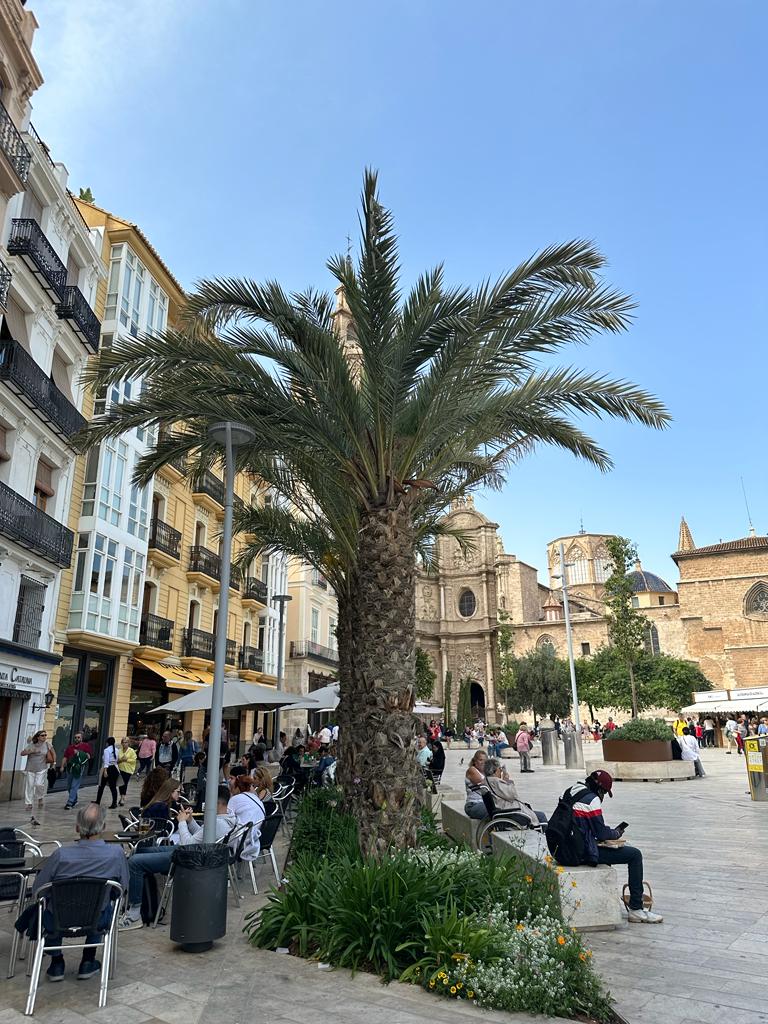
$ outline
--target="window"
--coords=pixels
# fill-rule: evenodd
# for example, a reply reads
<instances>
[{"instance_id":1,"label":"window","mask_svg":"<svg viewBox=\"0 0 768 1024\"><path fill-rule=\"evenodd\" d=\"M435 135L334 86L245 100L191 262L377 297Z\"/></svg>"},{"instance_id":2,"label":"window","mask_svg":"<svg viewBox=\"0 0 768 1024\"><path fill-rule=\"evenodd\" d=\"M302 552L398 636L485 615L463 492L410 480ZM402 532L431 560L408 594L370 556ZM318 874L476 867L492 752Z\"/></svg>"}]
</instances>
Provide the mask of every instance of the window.
<instances>
[{"instance_id":1,"label":"window","mask_svg":"<svg viewBox=\"0 0 768 1024\"><path fill-rule=\"evenodd\" d=\"M74 585L73 589L75 593L79 593L83 591L83 587L90 535L86 533L78 536Z\"/></svg>"},{"instance_id":2,"label":"window","mask_svg":"<svg viewBox=\"0 0 768 1024\"><path fill-rule=\"evenodd\" d=\"M556 648L552 637L546 634L544 634L538 638L536 645L537 649L544 651L554 656L556 653Z\"/></svg>"},{"instance_id":3,"label":"window","mask_svg":"<svg viewBox=\"0 0 768 1024\"><path fill-rule=\"evenodd\" d=\"M567 562L569 563L567 568L569 584L581 584L589 582L589 563L582 550L577 547L568 552Z\"/></svg>"},{"instance_id":4,"label":"window","mask_svg":"<svg viewBox=\"0 0 768 1024\"><path fill-rule=\"evenodd\" d=\"M113 595L117 565L118 543L96 533L92 550L89 550L90 533L79 535L76 555L74 590L70 605L69 628L82 628L110 635Z\"/></svg>"},{"instance_id":5,"label":"window","mask_svg":"<svg viewBox=\"0 0 768 1024\"><path fill-rule=\"evenodd\" d=\"M332 650L337 650L338 643L336 631L337 629L337 619L334 617L329 617L328 634L328 642L327 646Z\"/></svg>"},{"instance_id":6,"label":"window","mask_svg":"<svg viewBox=\"0 0 768 1024\"><path fill-rule=\"evenodd\" d=\"M165 329L167 316L167 306L168 302L167 297L158 284L152 279L150 283L148 302L147 325L147 330L151 332L161 332Z\"/></svg>"},{"instance_id":7,"label":"window","mask_svg":"<svg viewBox=\"0 0 768 1024\"><path fill-rule=\"evenodd\" d=\"M84 485L82 508L82 516L86 517L94 515L96 488L98 476L99 453L99 448L93 448L88 453L85 470Z\"/></svg>"},{"instance_id":8,"label":"window","mask_svg":"<svg viewBox=\"0 0 768 1024\"><path fill-rule=\"evenodd\" d=\"M631 605L634 609L639 607L639 597L635 595L636 596L632 596L631 601Z\"/></svg>"},{"instance_id":9,"label":"window","mask_svg":"<svg viewBox=\"0 0 768 1024\"><path fill-rule=\"evenodd\" d=\"M747 593L745 600L745 615L752 618L768 620L768 582L761 580L754 584Z\"/></svg>"},{"instance_id":10,"label":"window","mask_svg":"<svg viewBox=\"0 0 768 1024\"><path fill-rule=\"evenodd\" d=\"M120 637L130 640L137 640L141 608L141 600L144 564L144 556L126 547L124 559L120 587L117 633Z\"/></svg>"},{"instance_id":11,"label":"window","mask_svg":"<svg viewBox=\"0 0 768 1024\"><path fill-rule=\"evenodd\" d=\"M648 654L657 655L660 653L660 647L658 631L655 625L651 623L649 623L646 630L646 635L644 643L645 649Z\"/></svg>"},{"instance_id":12,"label":"window","mask_svg":"<svg viewBox=\"0 0 768 1024\"><path fill-rule=\"evenodd\" d=\"M10 460L11 455L10 454L7 428L4 425L0 424L0 462L4 462Z\"/></svg>"},{"instance_id":13,"label":"window","mask_svg":"<svg viewBox=\"0 0 768 1024\"><path fill-rule=\"evenodd\" d=\"M53 468L42 459L39 459L37 464L34 491L34 499L36 507L42 511L46 510L48 499L54 496L53 480L52 476L53 472Z\"/></svg>"},{"instance_id":14,"label":"window","mask_svg":"<svg viewBox=\"0 0 768 1024\"><path fill-rule=\"evenodd\" d=\"M663 596L659 596L658 601L660 606L663 606L665 603L665 597Z\"/></svg>"},{"instance_id":15,"label":"window","mask_svg":"<svg viewBox=\"0 0 768 1024\"><path fill-rule=\"evenodd\" d=\"M128 532L142 541L146 539L147 533L147 521L148 491L146 487L141 488L134 483L131 487L128 516Z\"/></svg>"},{"instance_id":16,"label":"window","mask_svg":"<svg viewBox=\"0 0 768 1024\"><path fill-rule=\"evenodd\" d=\"M314 643L319 643L320 627L320 612L318 608L313 607L311 610L311 617L310 640Z\"/></svg>"},{"instance_id":17,"label":"window","mask_svg":"<svg viewBox=\"0 0 768 1024\"><path fill-rule=\"evenodd\" d=\"M120 526L124 485L126 475L128 449L126 443L119 439L107 441L104 447L104 458L102 464L98 514L99 518L116 526Z\"/></svg>"},{"instance_id":18,"label":"window","mask_svg":"<svg viewBox=\"0 0 768 1024\"><path fill-rule=\"evenodd\" d=\"M595 553L595 557L593 562L595 582L602 583L606 581L610 574L612 569L612 561L606 547L600 546Z\"/></svg>"},{"instance_id":19,"label":"window","mask_svg":"<svg viewBox=\"0 0 768 1024\"><path fill-rule=\"evenodd\" d=\"M117 314L118 294L121 262L125 246L121 244L112 246L110 258L110 267L107 298L104 317L104 321L111 321L115 319Z\"/></svg>"},{"instance_id":20,"label":"window","mask_svg":"<svg viewBox=\"0 0 768 1024\"><path fill-rule=\"evenodd\" d=\"M466 618L471 617L476 612L476 599L474 594L471 590L467 589L460 594L458 606L460 615Z\"/></svg>"},{"instance_id":21,"label":"window","mask_svg":"<svg viewBox=\"0 0 768 1024\"><path fill-rule=\"evenodd\" d=\"M46 586L36 580L22 575L20 579L20 584L13 633L13 641L26 646L34 648L39 647Z\"/></svg>"},{"instance_id":22,"label":"window","mask_svg":"<svg viewBox=\"0 0 768 1024\"><path fill-rule=\"evenodd\" d=\"M586 642L581 642L581 652L582 656L587 657L585 656L590 656L591 652L590 643Z\"/></svg>"},{"instance_id":23,"label":"window","mask_svg":"<svg viewBox=\"0 0 768 1024\"><path fill-rule=\"evenodd\" d=\"M132 335L137 336L140 328L140 316L145 273L145 269L138 258L129 247L126 247L126 257L124 262L119 317L120 322Z\"/></svg>"}]
</instances>

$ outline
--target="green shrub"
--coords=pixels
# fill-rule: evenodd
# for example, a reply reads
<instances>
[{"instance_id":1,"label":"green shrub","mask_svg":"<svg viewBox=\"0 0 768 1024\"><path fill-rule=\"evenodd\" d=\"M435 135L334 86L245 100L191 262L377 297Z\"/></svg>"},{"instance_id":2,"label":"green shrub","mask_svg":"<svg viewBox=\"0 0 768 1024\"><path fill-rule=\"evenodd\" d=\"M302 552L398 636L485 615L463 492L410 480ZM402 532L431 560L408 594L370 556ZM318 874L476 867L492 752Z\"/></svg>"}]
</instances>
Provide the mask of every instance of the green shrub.
<instances>
[{"instance_id":1,"label":"green shrub","mask_svg":"<svg viewBox=\"0 0 768 1024\"><path fill-rule=\"evenodd\" d=\"M660 719L638 719L631 720L623 726L613 731L607 739L612 740L622 740L638 742L649 741L672 740L674 733L670 726Z\"/></svg>"},{"instance_id":2,"label":"green shrub","mask_svg":"<svg viewBox=\"0 0 768 1024\"><path fill-rule=\"evenodd\" d=\"M354 857L358 852L359 846L357 825L353 817L342 810L342 791L338 788L315 787L307 791L299 804L291 841L291 859L306 858L313 860L329 855Z\"/></svg>"}]
</instances>

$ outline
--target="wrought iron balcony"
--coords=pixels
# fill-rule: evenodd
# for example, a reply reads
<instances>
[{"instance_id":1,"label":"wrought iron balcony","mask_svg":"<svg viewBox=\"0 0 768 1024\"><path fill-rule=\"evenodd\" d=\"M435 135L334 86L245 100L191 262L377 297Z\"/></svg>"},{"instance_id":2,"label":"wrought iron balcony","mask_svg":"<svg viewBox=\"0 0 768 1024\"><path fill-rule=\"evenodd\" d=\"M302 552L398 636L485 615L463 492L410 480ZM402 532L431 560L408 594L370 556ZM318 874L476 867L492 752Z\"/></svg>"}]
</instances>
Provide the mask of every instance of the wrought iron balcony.
<instances>
[{"instance_id":1,"label":"wrought iron balcony","mask_svg":"<svg viewBox=\"0 0 768 1024\"><path fill-rule=\"evenodd\" d=\"M202 476L197 478L194 482L192 488L193 494L203 494L213 499L219 506L223 507L225 500L224 482L209 471L205 471Z\"/></svg>"},{"instance_id":2,"label":"wrought iron balcony","mask_svg":"<svg viewBox=\"0 0 768 1024\"><path fill-rule=\"evenodd\" d=\"M241 646L238 659L238 667L242 670L247 670L259 672L263 672L263 651L259 649L248 646Z\"/></svg>"},{"instance_id":3,"label":"wrought iron balcony","mask_svg":"<svg viewBox=\"0 0 768 1024\"><path fill-rule=\"evenodd\" d=\"M31 159L31 155L20 134L4 105L0 102L0 148L13 169L19 180L23 185L27 181Z\"/></svg>"},{"instance_id":4,"label":"wrought iron balcony","mask_svg":"<svg viewBox=\"0 0 768 1024\"><path fill-rule=\"evenodd\" d=\"M215 657L215 634L189 628L184 630L182 649L182 657L199 658L204 660L213 661ZM234 640L226 639L226 664L234 665L236 661L236 644Z\"/></svg>"},{"instance_id":5,"label":"wrought iron balcony","mask_svg":"<svg viewBox=\"0 0 768 1024\"><path fill-rule=\"evenodd\" d=\"M56 306L56 311L59 318L71 321L76 332L87 346L94 352L99 351L100 323L80 289L74 285L67 285L63 292L62 301Z\"/></svg>"},{"instance_id":6,"label":"wrought iron balcony","mask_svg":"<svg viewBox=\"0 0 768 1024\"><path fill-rule=\"evenodd\" d=\"M221 562L220 558L217 554L202 546L195 545L190 547L190 558L187 571L201 573L219 582L221 573Z\"/></svg>"},{"instance_id":7,"label":"wrought iron balcony","mask_svg":"<svg viewBox=\"0 0 768 1024\"><path fill-rule=\"evenodd\" d=\"M2 260L0 260L0 311L5 311L7 304L8 294L12 276L11 272Z\"/></svg>"},{"instance_id":8,"label":"wrought iron balcony","mask_svg":"<svg viewBox=\"0 0 768 1024\"><path fill-rule=\"evenodd\" d=\"M242 593L242 601L257 601L263 604L267 604L268 594L267 584L260 579L252 577L246 577L243 582Z\"/></svg>"},{"instance_id":9,"label":"wrought iron balcony","mask_svg":"<svg viewBox=\"0 0 768 1024\"><path fill-rule=\"evenodd\" d=\"M36 553L60 568L69 567L71 560L74 535L70 530L0 481L0 534L14 540L26 549Z\"/></svg>"},{"instance_id":10,"label":"wrought iron balcony","mask_svg":"<svg viewBox=\"0 0 768 1024\"><path fill-rule=\"evenodd\" d=\"M305 640L301 641L292 641L290 645L289 656L292 659L296 659L309 657L332 664L337 664L339 659L338 651L333 648L327 647L310 640Z\"/></svg>"},{"instance_id":11,"label":"wrought iron balcony","mask_svg":"<svg viewBox=\"0 0 768 1024\"><path fill-rule=\"evenodd\" d=\"M148 613L140 621L139 645L170 651L173 647L173 634L174 624L173 620L167 619Z\"/></svg>"},{"instance_id":12,"label":"wrought iron balcony","mask_svg":"<svg viewBox=\"0 0 768 1024\"><path fill-rule=\"evenodd\" d=\"M86 420L19 343L11 339L0 339L0 380L5 382L55 433L66 439L71 438L86 426Z\"/></svg>"},{"instance_id":13,"label":"wrought iron balcony","mask_svg":"<svg viewBox=\"0 0 768 1024\"><path fill-rule=\"evenodd\" d=\"M12 221L12 232L7 244L8 254L22 256L49 295L59 301L63 301L66 286L67 270L35 219L29 218L17 218Z\"/></svg>"},{"instance_id":14,"label":"wrought iron balcony","mask_svg":"<svg viewBox=\"0 0 768 1024\"><path fill-rule=\"evenodd\" d=\"M179 531L156 517L151 519L148 548L155 548L176 560L180 559L180 550L182 535Z\"/></svg>"},{"instance_id":15,"label":"wrought iron balcony","mask_svg":"<svg viewBox=\"0 0 768 1024\"><path fill-rule=\"evenodd\" d=\"M313 584L321 588L321 589L328 590L328 585L327 580L319 572L314 571L312 580Z\"/></svg>"}]
</instances>

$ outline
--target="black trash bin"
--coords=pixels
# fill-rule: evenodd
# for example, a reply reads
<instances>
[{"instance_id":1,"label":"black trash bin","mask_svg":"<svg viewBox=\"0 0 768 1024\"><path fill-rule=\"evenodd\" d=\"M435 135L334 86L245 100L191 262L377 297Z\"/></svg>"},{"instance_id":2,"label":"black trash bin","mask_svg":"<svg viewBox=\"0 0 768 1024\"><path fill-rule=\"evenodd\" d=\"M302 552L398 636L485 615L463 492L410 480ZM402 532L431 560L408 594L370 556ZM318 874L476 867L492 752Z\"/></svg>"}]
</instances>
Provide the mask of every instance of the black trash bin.
<instances>
[{"instance_id":1,"label":"black trash bin","mask_svg":"<svg viewBox=\"0 0 768 1024\"><path fill-rule=\"evenodd\" d=\"M228 845L194 844L175 848L173 855L174 866L170 936L172 941L180 944L185 951L200 952L210 949L214 941L224 936L226 932L228 865L229 853Z\"/></svg>"}]
</instances>

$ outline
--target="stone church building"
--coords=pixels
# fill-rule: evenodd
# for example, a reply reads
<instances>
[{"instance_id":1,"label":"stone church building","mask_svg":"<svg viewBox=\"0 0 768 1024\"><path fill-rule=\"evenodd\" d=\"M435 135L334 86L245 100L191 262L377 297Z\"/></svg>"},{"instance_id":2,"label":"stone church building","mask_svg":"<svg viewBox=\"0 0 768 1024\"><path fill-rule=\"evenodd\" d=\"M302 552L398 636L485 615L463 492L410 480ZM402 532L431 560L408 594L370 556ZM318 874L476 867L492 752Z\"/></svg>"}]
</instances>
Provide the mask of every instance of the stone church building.
<instances>
[{"instance_id":1,"label":"stone church building","mask_svg":"<svg viewBox=\"0 0 768 1024\"><path fill-rule=\"evenodd\" d=\"M561 657L567 656L560 576L559 545L564 544L575 656L589 656L609 641L604 606L604 583L611 570L605 542L610 535L581 532L552 540L547 546L546 582L539 581L537 569L505 552L496 525L476 509L472 497L455 503L446 524L461 531L469 541L464 550L453 536L437 538L434 570L420 571L417 586L417 642L431 657L438 679L434 698L443 702L445 674L452 672L452 708L456 707L460 678L472 678L472 707L485 708L486 720L494 720L498 696L494 687L499 662L497 636L500 620L512 627L514 652L522 655L537 647L549 646ZM632 574L636 605L649 619L648 649L695 661L717 691L768 686L768 536L751 536L697 548L685 519L681 521L677 550L672 555L681 577L674 586L637 563Z\"/></svg>"}]
</instances>

